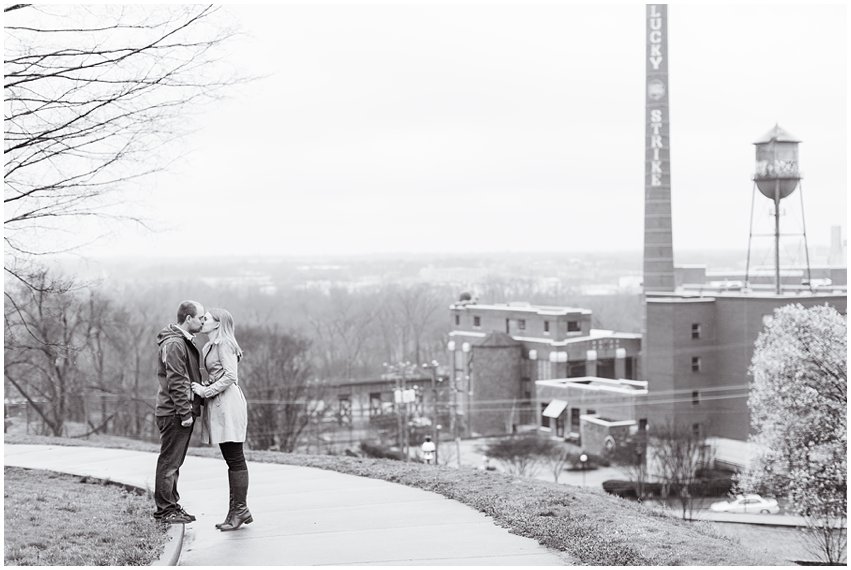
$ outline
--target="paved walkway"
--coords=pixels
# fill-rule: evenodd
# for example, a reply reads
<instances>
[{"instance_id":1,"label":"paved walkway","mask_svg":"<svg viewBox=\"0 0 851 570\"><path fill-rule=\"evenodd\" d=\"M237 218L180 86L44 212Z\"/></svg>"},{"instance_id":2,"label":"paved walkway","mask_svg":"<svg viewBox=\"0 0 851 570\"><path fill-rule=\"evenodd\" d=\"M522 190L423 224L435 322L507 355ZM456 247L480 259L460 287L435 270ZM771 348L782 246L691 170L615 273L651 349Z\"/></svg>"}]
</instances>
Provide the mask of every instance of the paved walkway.
<instances>
[{"instance_id":1,"label":"paved walkway","mask_svg":"<svg viewBox=\"0 0 851 570\"><path fill-rule=\"evenodd\" d=\"M235 532L222 533L213 527L225 517L228 496L226 467L223 460L187 456L180 478L181 504L199 520L186 526L186 536L179 565L499 565L566 565L560 555L527 538L516 536L495 525L491 519L469 507L433 493L387 482L312 468L249 462L251 480L248 504L256 521ZM4 444L4 465L48 470L96 477L152 489L157 454L143 452L100 448Z\"/></svg>"}]
</instances>

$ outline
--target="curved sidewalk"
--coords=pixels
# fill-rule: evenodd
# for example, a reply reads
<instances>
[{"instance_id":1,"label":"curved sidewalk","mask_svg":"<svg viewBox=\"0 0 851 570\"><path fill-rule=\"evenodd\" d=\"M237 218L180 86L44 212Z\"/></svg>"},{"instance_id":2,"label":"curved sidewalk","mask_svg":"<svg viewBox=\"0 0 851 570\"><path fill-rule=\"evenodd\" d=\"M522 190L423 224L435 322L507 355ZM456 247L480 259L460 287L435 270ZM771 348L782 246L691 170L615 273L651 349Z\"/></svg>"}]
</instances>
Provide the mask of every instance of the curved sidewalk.
<instances>
[{"instance_id":1,"label":"curved sidewalk","mask_svg":"<svg viewBox=\"0 0 851 570\"><path fill-rule=\"evenodd\" d=\"M180 473L181 504L199 520L188 525L179 565L499 565L523 566L568 564L555 552L495 525L491 519L469 507L437 494L387 482L312 468L249 462L250 476L249 505L256 522L237 531L222 533L213 527L226 513L228 496L226 466L223 460L188 456ZM156 453L101 448L4 444L4 465L93 476L153 490Z\"/></svg>"}]
</instances>

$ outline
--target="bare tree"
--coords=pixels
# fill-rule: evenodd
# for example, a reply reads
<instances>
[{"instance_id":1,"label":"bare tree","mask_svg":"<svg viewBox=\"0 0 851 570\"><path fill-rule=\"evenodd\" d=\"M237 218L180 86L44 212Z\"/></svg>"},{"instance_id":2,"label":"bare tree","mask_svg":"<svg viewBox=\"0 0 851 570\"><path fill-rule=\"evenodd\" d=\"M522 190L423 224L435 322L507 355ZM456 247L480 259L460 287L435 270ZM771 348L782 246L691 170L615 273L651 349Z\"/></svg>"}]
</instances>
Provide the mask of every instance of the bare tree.
<instances>
[{"instance_id":1,"label":"bare tree","mask_svg":"<svg viewBox=\"0 0 851 570\"><path fill-rule=\"evenodd\" d=\"M508 473L520 476L534 476L537 472L541 462L550 452L549 441L533 434L531 435L513 436L506 438L502 438L488 444L484 450L487 456L500 462Z\"/></svg>"},{"instance_id":2,"label":"bare tree","mask_svg":"<svg viewBox=\"0 0 851 570\"><path fill-rule=\"evenodd\" d=\"M403 331L403 339L407 341L403 345L407 353L404 357L419 365L424 359L423 351L426 333L429 325L435 316L445 303L441 303L433 287L426 284L419 284L396 291L395 301L404 324Z\"/></svg>"},{"instance_id":3,"label":"bare tree","mask_svg":"<svg viewBox=\"0 0 851 570\"><path fill-rule=\"evenodd\" d=\"M646 431L641 431L624 441L618 443L607 458L622 471L629 481L633 483L636 497L640 500L644 497L648 480L647 465L647 436Z\"/></svg>"},{"instance_id":4,"label":"bare tree","mask_svg":"<svg viewBox=\"0 0 851 570\"><path fill-rule=\"evenodd\" d=\"M234 34L219 23L217 7L190 5L159 6L89 5L50 6L19 4L5 8L4 113L4 227L6 247L5 270L23 279L22 260L76 246L68 220L92 217L122 217L116 193L168 164L163 147L186 131L188 113L237 79L212 64L220 60L219 47Z\"/></svg>"},{"instance_id":5,"label":"bare tree","mask_svg":"<svg viewBox=\"0 0 851 570\"><path fill-rule=\"evenodd\" d=\"M551 440L548 439L543 441L542 452L543 460L550 469L553 475L555 483L558 483L560 476L567 465L571 463L574 455L570 447L563 442Z\"/></svg>"},{"instance_id":6,"label":"bare tree","mask_svg":"<svg viewBox=\"0 0 851 570\"><path fill-rule=\"evenodd\" d=\"M323 387L313 379L307 355L308 342L301 338L278 331L275 327L256 326L242 328L239 333L239 341L244 350L245 356L240 364L240 380L245 391L249 409L249 426L248 437L252 447L259 449L275 448L289 452L296 449L311 421L315 420L323 412Z\"/></svg>"},{"instance_id":7,"label":"bare tree","mask_svg":"<svg viewBox=\"0 0 851 570\"><path fill-rule=\"evenodd\" d=\"M337 377L347 379L356 377L357 372L368 367L363 361L364 353L374 331L373 325L377 314L377 299L351 293L341 287L332 290L322 306L312 307L307 316L316 341L314 354L320 365L320 372L326 377Z\"/></svg>"},{"instance_id":8,"label":"bare tree","mask_svg":"<svg viewBox=\"0 0 851 570\"><path fill-rule=\"evenodd\" d=\"M153 341L157 330L161 325L151 318L150 308L141 303L130 306L118 305L100 291L91 293L89 301L93 323L92 330L85 350L92 362L88 386L88 404L95 406L99 405L99 414L89 414L89 426L92 432L102 430L121 435L135 437L143 437L152 435L156 385L151 366L154 349ZM97 423L92 422L92 417L98 417Z\"/></svg>"},{"instance_id":9,"label":"bare tree","mask_svg":"<svg viewBox=\"0 0 851 570\"><path fill-rule=\"evenodd\" d=\"M809 553L817 557L820 561L832 564L841 564L846 561L847 545L847 517L843 506L834 501L832 505L820 505L805 515L806 527L802 529L805 537L804 545Z\"/></svg>"},{"instance_id":10,"label":"bare tree","mask_svg":"<svg viewBox=\"0 0 851 570\"><path fill-rule=\"evenodd\" d=\"M711 459L711 452L704 436L704 425L698 431L692 427L674 423L669 422L653 428L650 434L653 460L660 471L659 475L669 492L675 492L681 506L683 519L690 519L693 511L694 503L692 492L696 481L698 469L708 464Z\"/></svg>"},{"instance_id":11,"label":"bare tree","mask_svg":"<svg viewBox=\"0 0 851 570\"><path fill-rule=\"evenodd\" d=\"M82 380L76 360L87 339L89 324L83 306L76 297L70 282L53 279L44 271L32 276L33 289L17 284L12 285L18 294L12 294L8 289L4 315L5 334L4 353L4 378L37 413L49 433L59 436L63 434L65 423L70 419L81 419L83 414L80 406Z\"/></svg>"}]
</instances>

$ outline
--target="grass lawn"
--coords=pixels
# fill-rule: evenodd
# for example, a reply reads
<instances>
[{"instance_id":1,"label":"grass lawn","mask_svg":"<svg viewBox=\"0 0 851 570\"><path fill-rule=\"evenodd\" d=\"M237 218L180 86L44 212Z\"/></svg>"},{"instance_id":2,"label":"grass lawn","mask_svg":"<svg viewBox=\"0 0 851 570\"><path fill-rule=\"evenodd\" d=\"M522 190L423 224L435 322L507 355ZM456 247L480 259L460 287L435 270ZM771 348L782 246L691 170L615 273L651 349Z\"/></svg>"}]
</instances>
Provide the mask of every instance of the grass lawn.
<instances>
[{"instance_id":1,"label":"grass lawn","mask_svg":"<svg viewBox=\"0 0 851 570\"><path fill-rule=\"evenodd\" d=\"M149 498L128 491L121 487L81 477L45 471L6 467L4 471L4 565L116 566L121 565L148 565L161 555L166 538L166 527L150 518L151 502Z\"/></svg>"},{"instance_id":2,"label":"grass lawn","mask_svg":"<svg viewBox=\"0 0 851 570\"><path fill-rule=\"evenodd\" d=\"M715 528L722 534L734 537L744 544L757 545L760 550L788 560L796 560L813 561L819 558L807 549L807 539L803 531L799 528L765 526L736 523L713 523Z\"/></svg>"},{"instance_id":3,"label":"grass lawn","mask_svg":"<svg viewBox=\"0 0 851 570\"><path fill-rule=\"evenodd\" d=\"M762 554L715 530L709 522L688 523L669 514L595 490L467 468L460 469L389 460L325 455L304 455L265 451L247 451L247 460L313 467L384 480L432 491L468 505L493 518L496 524L566 554L568 558L590 565L784 565L782 557ZM4 440L9 443L41 443L117 447L156 452L158 445L111 437L80 440L33 436L7 436ZM218 448L190 448L189 454L219 458Z\"/></svg>"}]
</instances>

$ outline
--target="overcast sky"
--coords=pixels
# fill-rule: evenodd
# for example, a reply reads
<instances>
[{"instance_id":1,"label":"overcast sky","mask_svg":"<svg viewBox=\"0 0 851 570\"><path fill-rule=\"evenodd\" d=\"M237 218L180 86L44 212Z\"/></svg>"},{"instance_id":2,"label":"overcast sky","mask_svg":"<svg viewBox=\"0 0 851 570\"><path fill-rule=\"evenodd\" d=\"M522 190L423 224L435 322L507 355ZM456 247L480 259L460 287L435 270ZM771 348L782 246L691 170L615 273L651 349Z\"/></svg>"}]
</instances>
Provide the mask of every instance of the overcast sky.
<instances>
[{"instance_id":1,"label":"overcast sky","mask_svg":"<svg viewBox=\"0 0 851 570\"><path fill-rule=\"evenodd\" d=\"M645 10L643 4L466 4L310 4L227 6L227 10L248 36L233 45L230 54L245 73L267 76L235 91L232 98L204 107L201 128L182 145L190 152L178 167L150 181L134 206L162 231L152 234L124 226L118 233L81 251L91 255L317 254L321 253L640 250L642 242L644 175ZM696 5L675 3L668 6L674 250L683 249L747 249L755 140L777 123L800 138L807 229L811 244L828 244L831 225L846 225L847 20L844 5ZM799 228L800 199L797 193L785 202L789 227ZM758 195L756 224L769 228L769 201Z\"/></svg>"}]
</instances>

